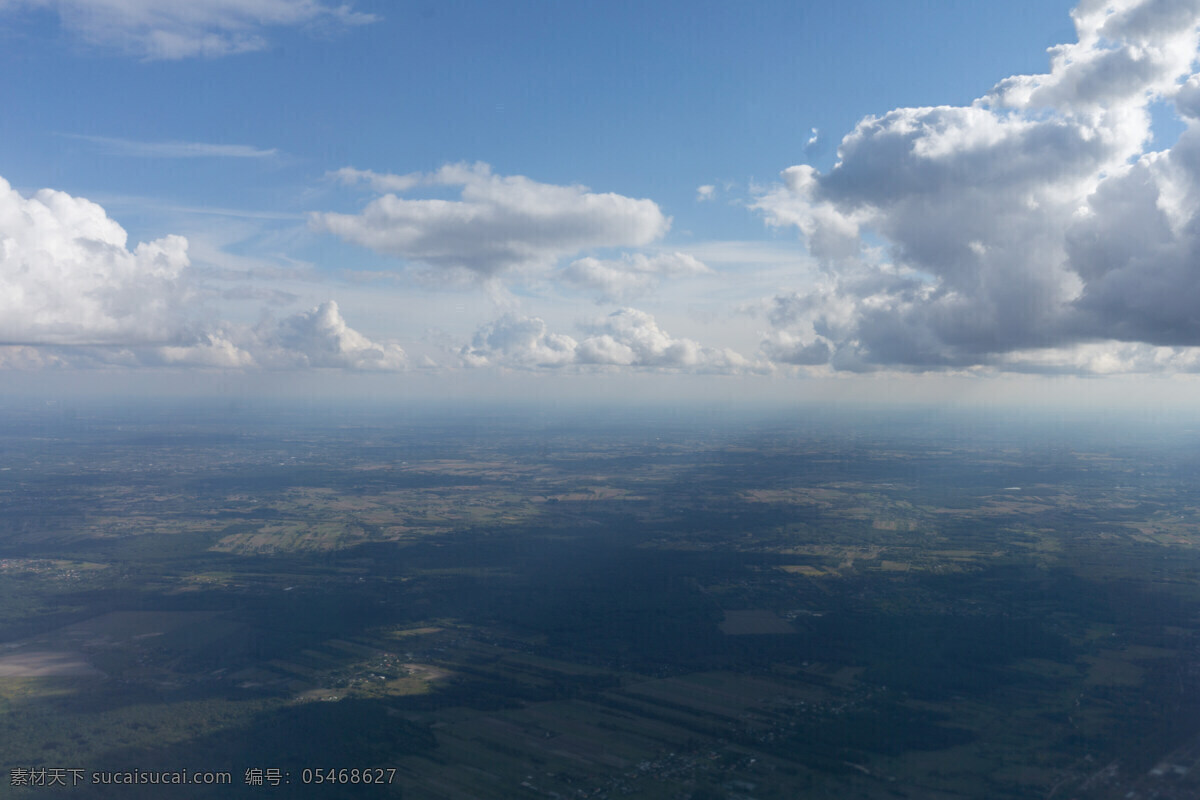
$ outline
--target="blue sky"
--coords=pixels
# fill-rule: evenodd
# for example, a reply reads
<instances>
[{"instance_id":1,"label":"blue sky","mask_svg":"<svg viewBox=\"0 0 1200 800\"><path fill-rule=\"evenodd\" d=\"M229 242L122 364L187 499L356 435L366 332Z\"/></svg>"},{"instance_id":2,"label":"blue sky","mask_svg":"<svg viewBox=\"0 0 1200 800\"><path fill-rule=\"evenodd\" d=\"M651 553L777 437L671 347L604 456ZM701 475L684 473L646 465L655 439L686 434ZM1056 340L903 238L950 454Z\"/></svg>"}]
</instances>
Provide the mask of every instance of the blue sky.
<instances>
[{"instance_id":1,"label":"blue sky","mask_svg":"<svg viewBox=\"0 0 1200 800\"><path fill-rule=\"evenodd\" d=\"M51 186L87 196L106 194L149 195L183 205L244 206L263 211L308 210L296 193L312 188L326 171L346 166L398 173L432 170L446 163L485 161L506 174L522 174L549 183L576 183L657 200L678 217L703 214L704 227L755 234L763 226L752 215L714 214L692 207L696 186L707 183L765 181L799 159L827 167L834 159L837 139L864 115L903 105L967 104L1002 76L1045 68L1045 48L1072 35L1067 3L755 3L542 3L356 4L379 19L369 24L321 33L267 26L265 50L235 56L153 61L79 41L50 12L8 11L3 64L12 79L3 85L6 178L17 187ZM76 136L141 142L203 142L277 154L272 158L151 161ZM817 147L804 149L814 126L824 133Z\"/></svg>"},{"instance_id":2,"label":"blue sky","mask_svg":"<svg viewBox=\"0 0 1200 800\"><path fill-rule=\"evenodd\" d=\"M136 0L0 0L0 177L8 181L0 228L0 366L15 384L52 373L62 385L223 381L257 392L262 385L328 387L330 374L446 394L538 382L539 391L571 393L600 383L660 393L680 376L730 397L729 381L785 396L873 385L904 394L943 393L948 380L1020 387L1070 376L1100 376L1111 384L1151 375L1183 386L1200 365L1200 326L1189 309L1195 293L1190 117L1200 95L1196 66L1198 4L1140 0L1064 2L707 2L335 3L316 0L197 0L185 5Z\"/></svg>"}]
</instances>

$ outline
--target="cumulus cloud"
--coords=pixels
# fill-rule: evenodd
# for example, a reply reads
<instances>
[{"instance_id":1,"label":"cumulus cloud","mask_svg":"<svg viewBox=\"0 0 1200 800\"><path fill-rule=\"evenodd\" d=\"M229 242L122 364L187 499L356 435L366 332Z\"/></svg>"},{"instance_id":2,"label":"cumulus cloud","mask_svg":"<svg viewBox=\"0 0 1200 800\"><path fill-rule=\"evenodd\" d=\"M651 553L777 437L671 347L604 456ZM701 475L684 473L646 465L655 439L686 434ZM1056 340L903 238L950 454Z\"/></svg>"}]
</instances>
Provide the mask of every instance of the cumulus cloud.
<instances>
[{"instance_id":1,"label":"cumulus cloud","mask_svg":"<svg viewBox=\"0 0 1200 800\"><path fill-rule=\"evenodd\" d=\"M254 353L255 361L264 366L278 368L341 368L359 370L400 370L407 365L406 355L398 345L376 343L346 324L335 301L326 301L313 309L295 314L276 323L272 321L259 325L248 339L247 345Z\"/></svg>"},{"instance_id":2,"label":"cumulus cloud","mask_svg":"<svg viewBox=\"0 0 1200 800\"><path fill-rule=\"evenodd\" d=\"M696 369L701 371L730 372L750 369L752 365L742 356L729 348L716 348L704 346L690 339L673 337L660 328L652 316L636 309L624 308L585 326L584 330L591 334L581 342L576 358L582 363L642 366L647 367Z\"/></svg>"},{"instance_id":3,"label":"cumulus cloud","mask_svg":"<svg viewBox=\"0 0 1200 800\"><path fill-rule=\"evenodd\" d=\"M186 239L172 235L128 249L126 232L98 204L47 188L26 199L0 177L0 342L19 344L71 344L144 343L168 339L188 294L184 273L189 264Z\"/></svg>"},{"instance_id":4,"label":"cumulus cloud","mask_svg":"<svg viewBox=\"0 0 1200 800\"><path fill-rule=\"evenodd\" d=\"M690 339L673 337L659 327L653 316L633 308L625 308L581 326L584 337L578 340L568 335L551 333L543 319L510 313L479 330L469 346L460 352L465 363L474 366L494 365L521 368L558 368L570 366L623 367L722 373L762 371L762 365L753 363L731 349L706 347Z\"/></svg>"},{"instance_id":5,"label":"cumulus cloud","mask_svg":"<svg viewBox=\"0 0 1200 800\"><path fill-rule=\"evenodd\" d=\"M821 285L807 292L779 295L771 321L779 333L764 343L764 352L778 354L792 341L802 341L803 358L817 357L816 337L827 344L833 365L856 370L890 366L924 369L989 365L1010 369L1034 352L1077 353L1083 345L1122 352L1116 342L1167 347L1200 346L1200 321L1191 302L1200 290L1200 119L1200 77L1191 75L1199 44L1200 4L1191 0L1083 0L1073 13L1079 42L1052 48L1049 73L1008 77L969 107L900 108L862 121L840 141L838 164L824 174L805 164L785 169L782 183L761 193L754 205L772 226L795 226L825 273ZM1159 99L1172 100L1188 121L1188 130L1170 150L1153 152L1149 105ZM1084 371L1096 359L1054 358L1046 362ZM1115 357L1111 364L1133 364L1129 357Z\"/></svg>"},{"instance_id":6,"label":"cumulus cloud","mask_svg":"<svg viewBox=\"0 0 1200 800\"><path fill-rule=\"evenodd\" d=\"M593 193L585 187L543 184L522 176L494 175L486 164L449 164L430 174L395 176L343 168L332 175L345 182L362 182L385 194L371 201L359 214L319 213L311 217L311 226L369 249L441 270L464 270L478 277L492 277L516 268L547 268L560 259L590 248L646 245L664 235L671 222L650 199L635 199L612 193ZM401 198L398 194L419 186L461 188L459 200Z\"/></svg>"},{"instance_id":7,"label":"cumulus cloud","mask_svg":"<svg viewBox=\"0 0 1200 800\"><path fill-rule=\"evenodd\" d=\"M0 368L36 368L62 366L178 366L295 368L402 369L406 358L398 345L376 343L349 327L332 301L274 322L271 318L254 328L200 317L199 291L190 270L187 239L171 235L129 248L127 232L96 203L47 188L25 198L0 177Z\"/></svg>"},{"instance_id":8,"label":"cumulus cloud","mask_svg":"<svg viewBox=\"0 0 1200 800\"><path fill-rule=\"evenodd\" d=\"M674 278L709 274L713 271L693 256L678 252L650 256L639 254L626 255L619 260L604 260L591 257L586 257L573 262L559 273L560 280L575 287L595 291L599 300L604 302L627 301L650 292L657 287L661 278L667 277Z\"/></svg>"},{"instance_id":9,"label":"cumulus cloud","mask_svg":"<svg viewBox=\"0 0 1200 800\"><path fill-rule=\"evenodd\" d=\"M831 353L830 347L824 339L813 337L809 340L785 330L773 332L764 342L762 348L765 355L773 362L801 366L814 366L828 363Z\"/></svg>"},{"instance_id":10,"label":"cumulus cloud","mask_svg":"<svg viewBox=\"0 0 1200 800\"><path fill-rule=\"evenodd\" d=\"M225 332L207 332L199 335L193 343L144 348L129 353L130 360L112 358L110 354L106 356L109 361L125 361L130 364L150 366L185 366L227 368L249 368L259 366L252 353L233 341Z\"/></svg>"},{"instance_id":11,"label":"cumulus cloud","mask_svg":"<svg viewBox=\"0 0 1200 800\"><path fill-rule=\"evenodd\" d=\"M397 344L374 342L347 325L334 301L327 301L314 308L277 320L270 318L253 327L220 321L211 328L179 332L171 344L65 346L53 345L0 345L0 369L180 367L193 368L296 370L318 368L363 371L402 371L409 367L407 355Z\"/></svg>"},{"instance_id":12,"label":"cumulus cloud","mask_svg":"<svg viewBox=\"0 0 1200 800\"><path fill-rule=\"evenodd\" d=\"M542 319L509 313L499 319L480 328L474 336L470 346L462 350L461 354L468 365L483 366L494 363L518 367L556 367L574 363L578 342L570 336L551 333Z\"/></svg>"},{"instance_id":13,"label":"cumulus cloud","mask_svg":"<svg viewBox=\"0 0 1200 800\"><path fill-rule=\"evenodd\" d=\"M710 185L702 185L697 188L697 194L696 198L698 202L712 201L716 195L716 189L715 185L708 184Z\"/></svg>"},{"instance_id":14,"label":"cumulus cloud","mask_svg":"<svg viewBox=\"0 0 1200 800\"><path fill-rule=\"evenodd\" d=\"M48 8L58 14L63 26L90 44L118 49L131 55L151 60L174 60L193 57L216 57L261 50L269 45L264 32L273 27L300 26L349 26L366 24L376 20L373 15L355 11L349 3L330 4L316 0L190 0L186 2L163 2L159 0L9 0L0 3L0 12L12 9Z\"/></svg>"}]
</instances>

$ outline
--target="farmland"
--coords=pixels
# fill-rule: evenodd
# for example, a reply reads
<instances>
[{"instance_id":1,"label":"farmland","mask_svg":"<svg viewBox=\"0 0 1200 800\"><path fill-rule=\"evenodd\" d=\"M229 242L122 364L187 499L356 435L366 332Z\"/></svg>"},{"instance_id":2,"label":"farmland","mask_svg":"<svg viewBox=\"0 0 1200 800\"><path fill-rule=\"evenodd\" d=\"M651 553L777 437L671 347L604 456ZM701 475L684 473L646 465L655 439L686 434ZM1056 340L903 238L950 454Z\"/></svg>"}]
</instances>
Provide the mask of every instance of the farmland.
<instances>
[{"instance_id":1,"label":"farmland","mask_svg":"<svg viewBox=\"0 0 1200 800\"><path fill-rule=\"evenodd\" d=\"M943 426L929 419L788 421L655 418L617 420L286 413L157 417L97 411L71 416L18 407L0 430L0 728L5 769L229 770L233 788L188 787L188 797L262 793L242 781L248 770L277 769L297 796L511 797L782 798L799 796L973 798L1189 796L1200 706L1200 510L1191 442L1168 434L1106 438L1089 429ZM304 769L394 769L386 786L302 785ZM121 786L11 787L12 793L117 797Z\"/></svg>"}]
</instances>

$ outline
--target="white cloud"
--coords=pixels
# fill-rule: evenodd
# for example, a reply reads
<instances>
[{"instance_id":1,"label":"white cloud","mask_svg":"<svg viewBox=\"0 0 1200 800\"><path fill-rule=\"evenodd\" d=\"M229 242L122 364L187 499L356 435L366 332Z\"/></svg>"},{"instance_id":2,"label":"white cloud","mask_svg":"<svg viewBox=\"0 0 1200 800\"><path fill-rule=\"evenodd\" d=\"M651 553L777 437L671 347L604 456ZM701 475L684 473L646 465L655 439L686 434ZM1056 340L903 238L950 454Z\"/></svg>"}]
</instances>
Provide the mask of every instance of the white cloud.
<instances>
[{"instance_id":1,"label":"white cloud","mask_svg":"<svg viewBox=\"0 0 1200 800\"><path fill-rule=\"evenodd\" d=\"M0 178L0 342L27 344L84 344L149 343L170 338L175 321L189 295L184 273L188 265L187 242L183 237L170 236L127 249L127 233L95 203L47 188L26 199Z\"/></svg>"},{"instance_id":2,"label":"white cloud","mask_svg":"<svg viewBox=\"0 0 1200 800\"><path fill-rule=\"evenodd\" d=\"M702 185L697 188L697 194L696 198L698 202L710 201L715 199L716 191L715 185Z\"/></svg>"},{"instance_id":3,"label":"white cloud","mask_svg":"<svg viewBox=\"0 0 1200 800\"><path fill-rule=\"evenodd\" d=\"M784 185L768 191L753 206L764 213L769 224L776 226L795 225L806 239L809 251L816 257L826 263L835 264L858 255L861 247L860 228L864 215L853 210L843 211L836 204L816 198L820 176L815 169L807 165L798 165L783 171Z\"/></svg>"},{"instance_id":4,"label":"white cloud","mask_svg":"<svg viewBox=\"0 0 1200 800\"><path fill-rule=\"evenodd\" d=\"M684 277L711 274L712 270L693 256L678 252L650 256L639 254L626 255L618 260L603 260L588 256L573 262L559 273L560 280L579 288L592 290L598 293L599 299L606 302L627 301L648 293L657 287L661 277Z\"/></svg>"},{"instance_id":5,"label":"white cloud","mask_svg":"<svg viewBox=\"0 0 1200 800\"><path fill-rule=\"evenodd\" d=\"M425 182L425 177L420 173L412 173L404 175L396 175L379 173L369 170L360 170L350 167L345 167L328 173L327 177L335 179L346 185L365 183L374 190L380 192L396 192L401 193L411 190Z\"/></svg>"},{"instance_id":6,"label":"white cloud","mask_svg":"<svg viewBox=\"0 0 1200 800\"><path fill-rule=\"evenodd\" d=\"M137 354L139 363L147 365L212 367L219 368L250 368L258 365L253 355L236 344L221 333L205 333L195 343L188 345L165 346L147 349Z\"/></svg>"},{"instance_id":7,"label":"white cloud","mask_svg":"<svg viewBox=\"0 0 1200 800\"><path fill-rule=\"evenodd\" d=\"M293 368L326 367L365 370L394 370L406 367L405 353L395 344L374 342L348 326L332 300L276 322L269 319L255 328L218 320L198 301L207 294L191 271L186 238L171 235L129 249L126 231L94 202L45 188L27 199L0 178L0 368L32 368L62 366L179 366ZM250 292L246 298L278 304L284 297Z\"/></svg>"},{"instance_id":8,"label":"white cloud","mask_svg":"<svg viewBox=\"0 0 1200 800\"><path fill-rule=\"evenodd\" d=\"M479 277L492 277L512 269L549 267L562 258L593 247L643 246L661 237L671 224L653 201L608 193L593 193L585 187L543 184L522 176L495 176L486 164L453 164L422 176L387 176L347 168L333 174L346 182L364 181L378 190L402 191L418 186L462 187L460 199L405 199L392 192L372 200L360 214L319 213L310 218L312 226L372 250L443 270L465 270Z\"/></svg>"},{"instance_id":9,"label":"white cloud","mask_svg":"<svg viewBox=\"0 0 1200 800\"><path fill-rule=\"evenodd\" d=\"M118 49L132 55L151 60L170 60L194 57L216 57L265 49L269 45L264 33L270 28L290 26L348 26L366 24L376 20L373 15L354 11L349 3L333 5L317 0L189 0L185 2L164 2L160 0L8 0L0 9L47 8L57 13L63 26L90 44Z\"/></svg>"},{"instance_id":10,"label":"white cloud","mask_svg":"<svg viewBox=\"0 0 1200 800\"><path fill-rule=\"evenodd\" d=\"M814 127L811 130L811 134L803 146L802 151L806 157L814 157L825 150L825 140L818 128Z\"/></svg>"},{"instance_id":11,"label":"white cloud","mask_svg":"<svg viewBox=\"0 0 1200 800\"><path fill-rule=\"evenodd\" d=\"M573 363L578 343L569 336L549 332L545 322L541 318L521 316L511 313L482 327L476 332L470 346L463 349L461 354L466 362L473 366L483 366L492 363L518 367L556 367Z\"/></svg>"},{"instance_id":12,"label":"white cloud","mask_svg":"<svg viewBox=\"0 0 1200 800\"><path fill-rule=\"evenodd\" d=\"M706 264L726 265L731 268L757 267L762 268L776 268L784 266L796 269L809 269L813 267L813 259L796 248L793 244L787 242L723 240L710 240L688 245L689 252Z\"/></svg>"},{"instance_id":13,"label":"white cloud","mask_svg":"<svg viewBox=\"0 0 1200 800\"><path fill-rule=\"evenodd\" d=\"M886 366L934 369L988 365L1013 369L1039 351L1074 354L1050 359L1085 372L1157 362L1164 369L1179 369L1180 359L1133 359L1117 342L1172 347L1200 346L1200 318L1192 311L1200 280L1194 268L1200 254L1200 127L1192 125L1169 151L1151 152L1150 102L1174 98L1181 113L1191 117L1200 105L1200 79L1189 76L1197 56L1200 3L1174 0L1085 1L1073 12L1080 41L1052 49L1049 73L1009 77L969 107L900 108L878 117L866 117L841 141L838 163L824 175L806 164L784 170L783 183L761 193L755 205L770 225L796 227L826 276L819 287L796 295L780 294L772 321L778 331L764 343L764 351L786 362L789 342L829 341L832 365L852 370ZM1096 347L1113 354L1101 369Z\"/></svg>"},{"instance_id":14,"label":"white cloud","mask_svg":"<svg viewBox=\"0 0 1200 800\"><path fill-rule=\"evenodd\" d=\"M1064 348L1052 348L1005 353L997 360L997 367L1008 371L1047 374L1080 374L1085 375L1144 374L1165 372L1188 373L1200 372L1200 347L1165 347L1136 343L1087 343Z\"/></svg>"},{"instance_id":15,"label":"white cloud","mask_svg":"<svg viewBox=\"0 0 1200 800\"><path fill-rule=\"evenodd\" d=\"M724 373L763 371L764 366L749 361L732 349L706 347L690 339L673 337L659 327L652 315L630 308L625 308L581 326L584 336L581 340L562 334L552 333L541 318L509 314L479 330L470 345L460 352L465 363L474 366L492 365L523 368L600 367L622 367Z\"/></svg>"},{"instance_id":16,"label":"white cloud","mask_svg":"<svg viewBox=\"0 0 1200 800\"><path fill-rule=\"evenodd\" d=\"M1169 94L1180 78L1187 75L1196 56L1197 5L1191 0L1082 0L1072 12L1079 41L1050 48L1051 70L1048 74L1013 76L999 83L988 98L1003 106L1022 109L1086 110L1103 114L1125 103L1139 104L1149 95Z\"/></svg>"},{"instance_id":17,"label":"white cloud","mask_svg":"<svg viewBox=\"0 0 1200 800\"><path fill-rule=\"evenodd\" d=\"M773 362L801 366L814 366L829 363L831 352L828 343L823 339L816 337L806 339L784 330L774 332L764 341L762 349L767 358Z\"/></svg>"},{"instance_id":18,"label":"white cloud","mask_svg":"<svg viewBox=\"0 0 1200 800\"><path fill-rule=\"evenodd\" d=\"M151 158L270 158L277 155L277 149L261 149L246 145L216 144L211 143L170 141L162 142L149 142L88 135L66 134L69 138L82 140L96 145L109 155Z\"/></svg>"},{"instance_id":19,"label":"white cloud","mask_svg":"<svg viewBox=\"0 0 1200 800\"><path fill-rule=\"evenodd\" d=\"M751 369L753 365L745 358L731 349L706 347L690 339L673 337L659 327L653 316L635 309L626 307L584 327L590 335L581 342L577 357L583 363L607 364L667 368L682 368L718 372L733 372Z\"/></svg>"},{"instance_id":20,"label":"white cloud","mask_svg":"<svg viewBox=\"0 0 1200 800\"><path fill-rule=\"evenodd\" d=\"M1184 117L1189 120L1195 120L1200 119L1200 75L1192 75L1175 92L1173 99L1176 110Z\"/></svg>"},{"instance_id":21,"label":"white cloud","mask_svg":"<svg viewBox=\"0 0 1200 800\"><path fill-rule=\"evenodd\" d=\"M0 346L0 369L85 368L187 367L231 369L303 370L316 368L361 371L403 371L409 367L407 356L398 345L372 341L346 324L335 302L327 301L312 309L297 313L280 320L268 319L254 327L223 322L193 332L179 331L173 344L66 346L44 345Z\"/></svg>"},{"instance_id":22,"label":"white cloud","mask_svg":"<svg viewBox=\"0 0 1200 800\"><path fill-rule=\"evenodd\" d=\"M340 368L358 370L400 370L407 366L406 354L398 345L376 343L347 325L335 301L327 301L312 310L295 314L277 323L266 323L257 327L249 345L255 353L255 361L264 366L279 368Z\"/></svg>"},{"instance_id":23,"label":"white cloud","mask_svg":"<svg viewBox=\"0 0 1200 800\"><path fill-rule=\"evenodd\" d=\"M0 370L36 370L69 366L66 360L45 348L25 346L0 345Z\"/></svg>"}]
</instances>

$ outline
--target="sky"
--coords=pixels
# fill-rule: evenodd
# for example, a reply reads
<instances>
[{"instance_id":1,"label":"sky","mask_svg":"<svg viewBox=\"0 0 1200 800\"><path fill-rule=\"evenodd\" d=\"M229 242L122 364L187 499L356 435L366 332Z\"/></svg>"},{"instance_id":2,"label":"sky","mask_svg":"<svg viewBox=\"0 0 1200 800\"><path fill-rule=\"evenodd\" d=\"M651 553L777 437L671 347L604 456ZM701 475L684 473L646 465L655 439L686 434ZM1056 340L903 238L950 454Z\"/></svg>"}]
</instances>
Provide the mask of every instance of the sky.
<instances>
[{"instance_id":1,"label":"sky","mask_svg":"<svg viewBox=\"0 0 1200 800\"><path fill-rule=\"evenodd\" d=\"M1066 402L1191 402L1200 372L1200 0L751 2L383 2L379 0L0 0L0 360L0 384L17 391L257 394L709 398L733 404L772 398Z\"/></svg>"}]
</instances>

